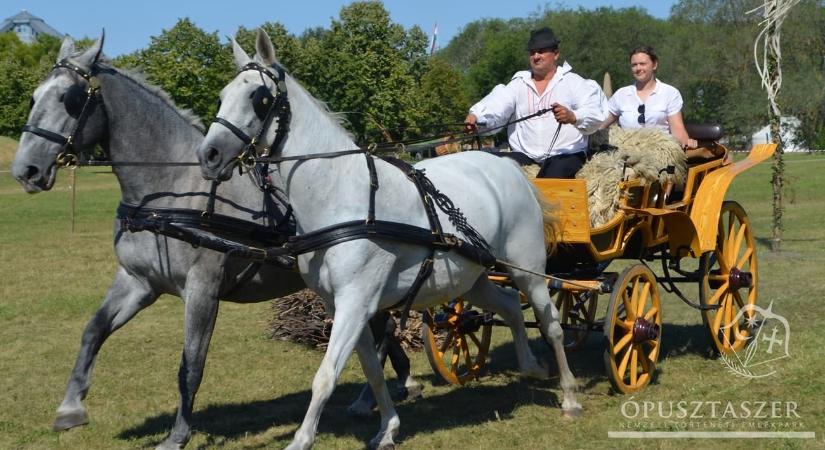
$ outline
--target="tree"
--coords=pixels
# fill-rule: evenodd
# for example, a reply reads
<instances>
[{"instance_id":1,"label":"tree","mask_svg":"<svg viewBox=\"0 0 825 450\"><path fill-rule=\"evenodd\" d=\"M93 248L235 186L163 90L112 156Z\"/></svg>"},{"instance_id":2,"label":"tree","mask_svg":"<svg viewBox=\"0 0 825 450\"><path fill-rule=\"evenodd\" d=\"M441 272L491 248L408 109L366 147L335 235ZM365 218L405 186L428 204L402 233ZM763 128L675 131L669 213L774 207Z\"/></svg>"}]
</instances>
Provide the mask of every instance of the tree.
<instances>
[{"instance_id":1,"label":"tree","mask_svg":"<svg viewBox=\"0 0 825 450\"><path fill-rule=\"evenodd\" d=\"M311 93L329 104L333 110L347 113L350 129L359 141L394 140L408 137L411 128L426 118L416 106L417 80L423 76L423 58L426 54L426 38L418 27L407 31L400 25L391 22L388 13L380 2L356 2L342 8L339 20L333 20L330 29L324 33L315 32L306 36L303 42L307 59L293 72L305 82Z\"/></svg>"},{"instance_id":2,"label":"tree","mask_svg":"<svg viewBox=\"0 0 825 450\"><path fill-rule=\"evenodd\" d=\"M30 100L34 90L55 62L61 41L53 37L42 35L32 44L28 45L20 41L15 33L9 32L0 34L0 135L18 138L28 116Z\"/></svg>"},{"instance_id":3,"label":"tree","mask_svg":"<svg viewBox=\"0 0 825 450\"><path fill-rule=\"evenodd\" d=\"M217 32L207 33L200 29L189 18L182 18L171 29L162 31L159 36L152 36L149 47L116 59L115 64L125 67L139 68L144 71L148 80L166 90L178 105L192 110L206 122L210 121L217 111L216 99L221 89L230 81L234 74L234 65L229 49L220 43Z\"/></svg>"}]
</instances>

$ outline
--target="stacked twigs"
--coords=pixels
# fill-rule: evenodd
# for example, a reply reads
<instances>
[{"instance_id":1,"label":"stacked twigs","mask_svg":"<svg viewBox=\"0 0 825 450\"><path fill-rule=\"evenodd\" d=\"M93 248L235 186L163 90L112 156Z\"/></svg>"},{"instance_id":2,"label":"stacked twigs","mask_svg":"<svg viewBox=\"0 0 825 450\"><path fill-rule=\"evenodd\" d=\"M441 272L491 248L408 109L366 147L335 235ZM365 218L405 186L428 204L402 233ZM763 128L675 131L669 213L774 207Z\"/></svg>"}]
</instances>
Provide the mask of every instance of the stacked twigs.
<instances>
[{"instance_id":1,"label":"stacked twigs","mask_svg":"<svg viewBox=\"0 0 825 450\"><path fill-rule=\"evenodd\" d=\"M327 315L321 298L310 289L306 289L272 301L272 308L273 314L269 324L269 336L273 339L301 343L323 351L327 346L334 321ZM421 332L421 318L419 313L412 311L407 322L407 329L402 331L396 327L395 338L399 339L405 351L416 351L422 349ZM393 316L397 317L398 312L393 311Z\"/></svg>"}]
</instances>

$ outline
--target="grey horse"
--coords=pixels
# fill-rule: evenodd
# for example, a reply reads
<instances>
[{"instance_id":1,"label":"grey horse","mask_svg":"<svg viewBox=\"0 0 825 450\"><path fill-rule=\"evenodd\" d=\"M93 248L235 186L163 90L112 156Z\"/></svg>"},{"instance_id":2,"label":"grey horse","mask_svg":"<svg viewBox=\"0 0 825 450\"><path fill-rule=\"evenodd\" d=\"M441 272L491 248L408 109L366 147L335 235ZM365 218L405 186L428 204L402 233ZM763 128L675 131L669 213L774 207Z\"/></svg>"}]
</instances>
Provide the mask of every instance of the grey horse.
<instances>
[{"instance_id":1,"label":"grey horse","mask_svg":"<svg viewBox=\"0 0 825 450\"><path fill-rule=\"evenodd\" d=\"M306 286L297 272L268 265L256 266L253 276L248 262L173 239L146 232L128 232L115 220L114 246L118 264L116 275L101 305L86 326L78 355L53 427L55 431L68 429L88 422L84 399L90 387L92 370L98 351L109 336L163 294L178 295L185 304L184 343L178 379L180 398L174 428L158 448L182 448L190 438L193 403L202 378L206 355L217 315L219 299L242 303L259 302L293 293ZM103 36L88 49L78 54L70 37L64 40L57 61L67 63L54 69L34 92L28 124L36 130L22 135L11 172L29 194L50 189L54 184L57 170L56 159L62 146L43 135L42 129L66 137L74 127L74 146L85 150L99 144L111 162L144 161L174 163L194 160L194 150L202 140L204 127L191 112L177 108L165 92L142 81L140 77L111 67L101 56ZM160 208L204 209L211 185L203 180L196 168L125 165L112 167L121 187L122 203ZM267 222L261 191L250 179L239 177L221 185L214 206L215 213L263 224ZM82 118L78 117L78 97L92 83L100 83L98 100L89 102ZM420 385L409 375L409 364L399 372L399 379L415 393Z\"/></svg>"}]
</instances>

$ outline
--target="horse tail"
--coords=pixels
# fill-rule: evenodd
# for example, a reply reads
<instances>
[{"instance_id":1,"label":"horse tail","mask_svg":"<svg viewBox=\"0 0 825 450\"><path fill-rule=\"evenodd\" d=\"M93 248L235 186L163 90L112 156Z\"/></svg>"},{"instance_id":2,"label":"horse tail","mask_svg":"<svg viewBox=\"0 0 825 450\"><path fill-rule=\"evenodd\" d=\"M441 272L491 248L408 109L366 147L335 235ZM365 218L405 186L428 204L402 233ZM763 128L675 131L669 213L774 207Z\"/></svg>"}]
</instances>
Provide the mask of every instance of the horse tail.
<instances>
[{"instance_id":1,"label":"horse tail","mask_svg":"<svg viewBox=\"0 0 825 450\"><path fill-rule=\"evenodd\" d=\"M556 213L558 207L547 199L539 188L532 182L528 181L534 195L540 207L543 220L545 241L545 245L548 255L553 254L557 248L560 232L560 223Z\"/></svg>"}]
</instances>

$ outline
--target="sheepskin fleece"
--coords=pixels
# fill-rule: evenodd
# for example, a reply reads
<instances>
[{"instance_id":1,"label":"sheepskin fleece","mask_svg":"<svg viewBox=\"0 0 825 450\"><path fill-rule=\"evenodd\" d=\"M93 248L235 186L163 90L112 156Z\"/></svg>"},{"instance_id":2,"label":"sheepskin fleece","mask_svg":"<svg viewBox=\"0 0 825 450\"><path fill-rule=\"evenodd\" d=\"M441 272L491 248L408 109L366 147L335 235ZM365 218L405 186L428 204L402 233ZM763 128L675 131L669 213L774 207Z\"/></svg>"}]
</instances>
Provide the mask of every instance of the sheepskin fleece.
<instances>
[{"instance_id":1,"label":"sheepskin fleece","mask_svg":"<svg viewBox=\"0 0 825 450\"><path fill-rule=\"evenodd\" d=\"M579 179L586 179L591 227L598 227L608 222L617 212L620 198L619 183L622 179L623 166L625 176L629 179L642 178L651 182L658 180L661 182L670 181L676 184L683 184L686 177L687 169L685 153L674 138L669 134L656 129L646 128L624 130L615 126L609 129L609 143L618 149L596 153L575 176ZM660 171L670 165L675 167L675 173L671 175Z\"/></svg>"}]
</instances>

